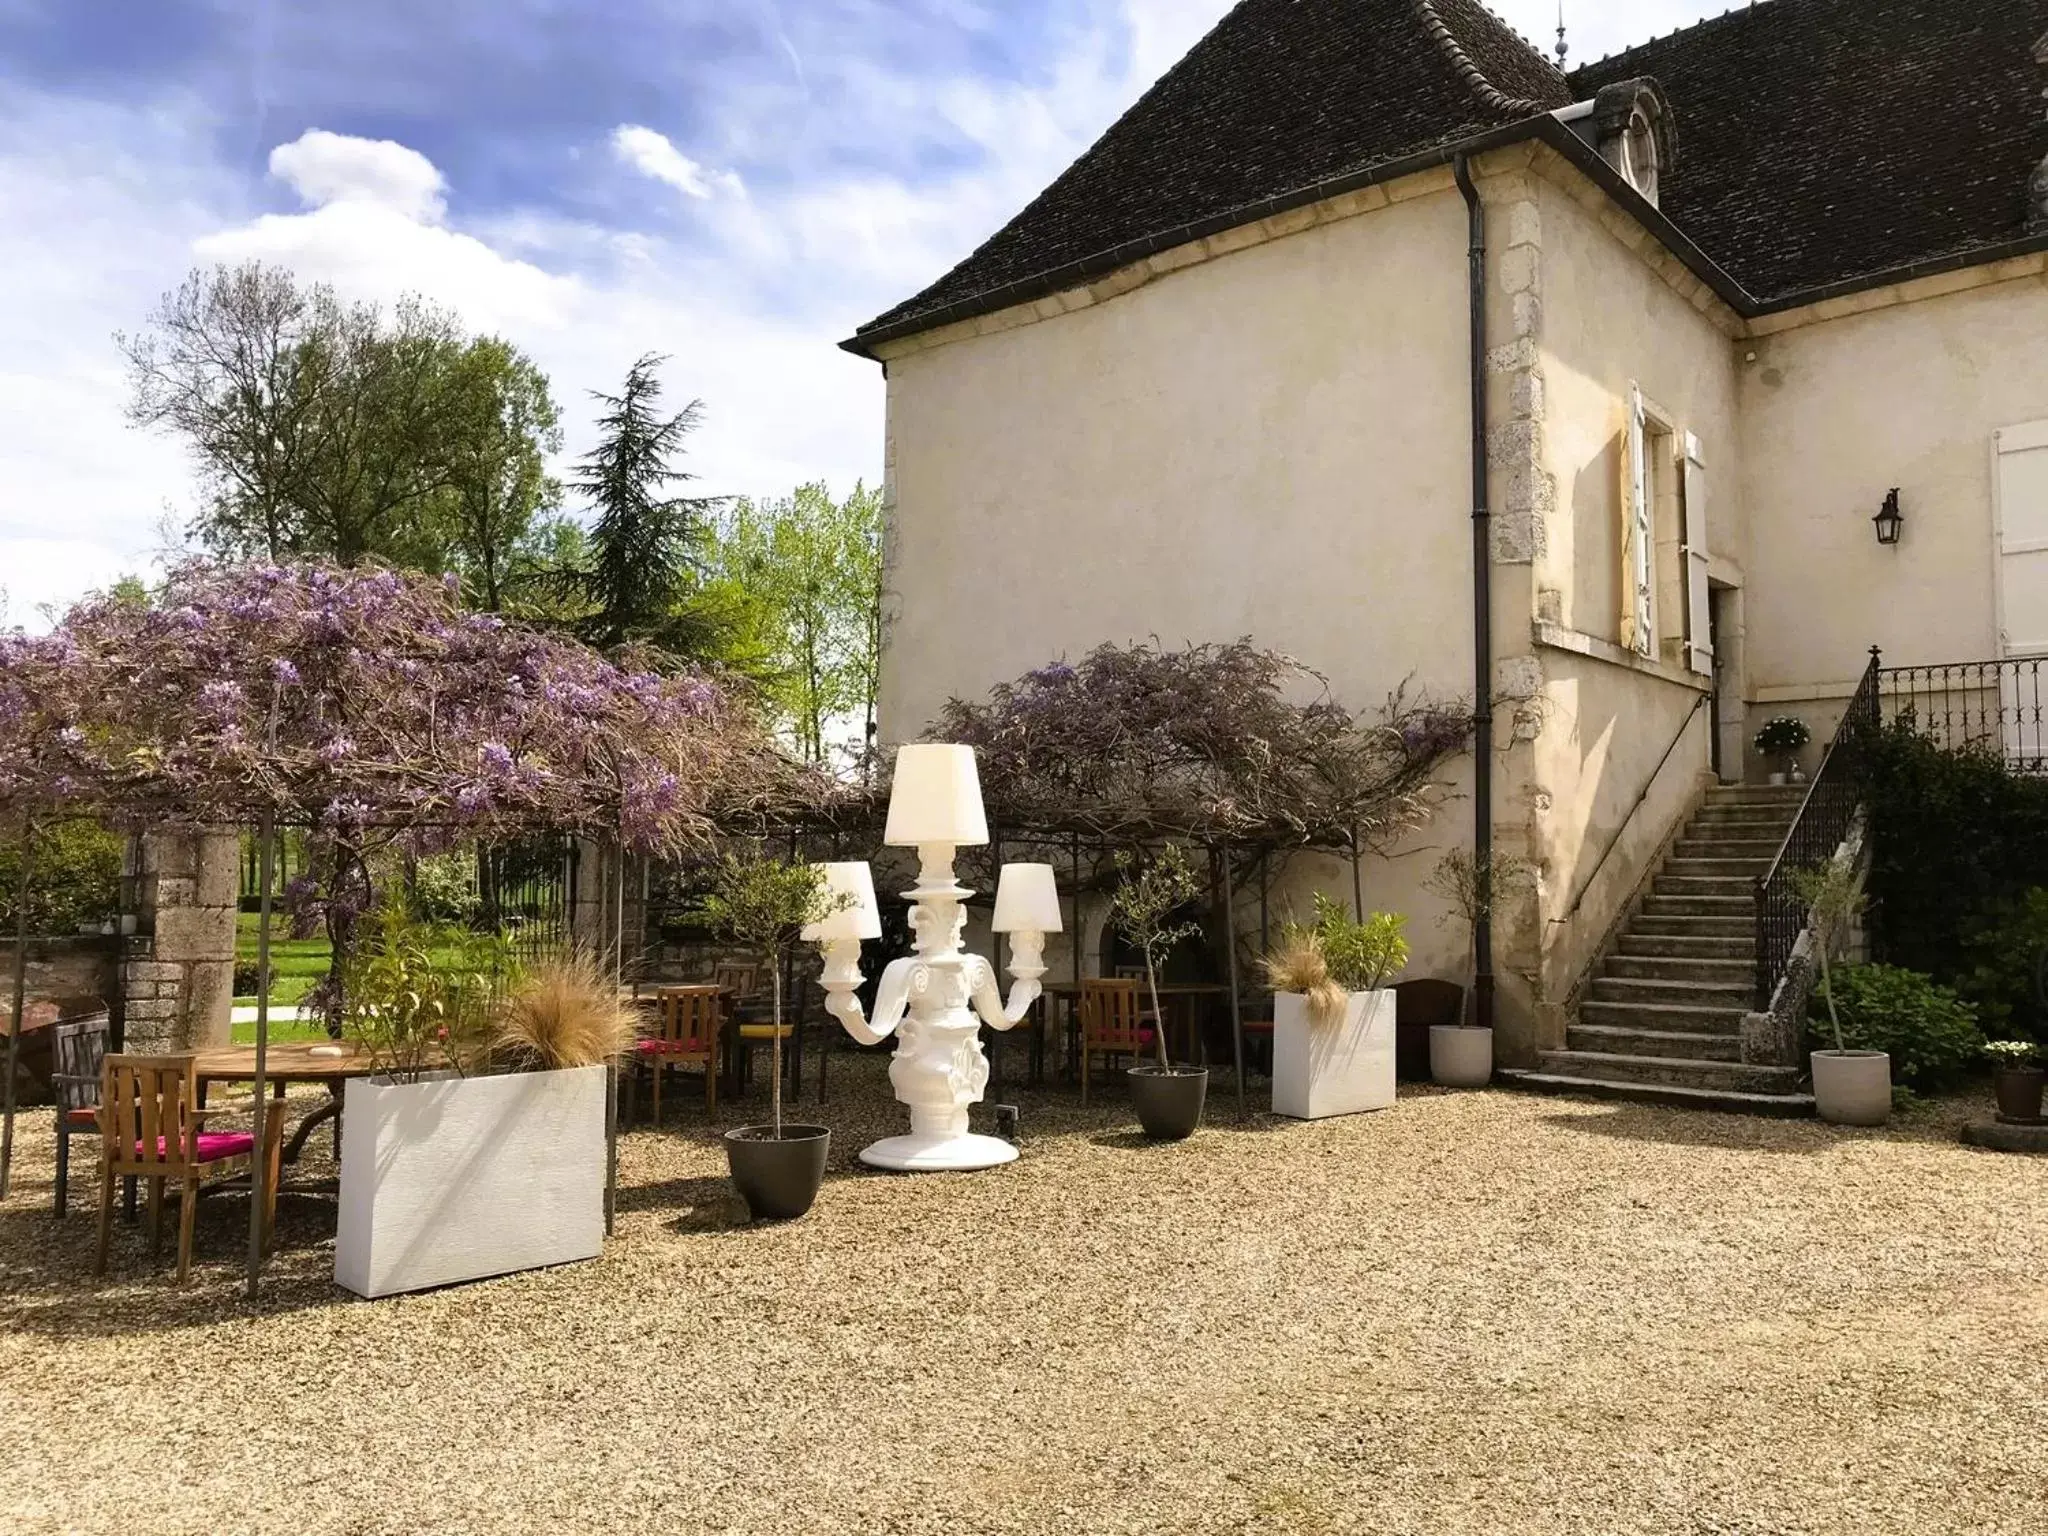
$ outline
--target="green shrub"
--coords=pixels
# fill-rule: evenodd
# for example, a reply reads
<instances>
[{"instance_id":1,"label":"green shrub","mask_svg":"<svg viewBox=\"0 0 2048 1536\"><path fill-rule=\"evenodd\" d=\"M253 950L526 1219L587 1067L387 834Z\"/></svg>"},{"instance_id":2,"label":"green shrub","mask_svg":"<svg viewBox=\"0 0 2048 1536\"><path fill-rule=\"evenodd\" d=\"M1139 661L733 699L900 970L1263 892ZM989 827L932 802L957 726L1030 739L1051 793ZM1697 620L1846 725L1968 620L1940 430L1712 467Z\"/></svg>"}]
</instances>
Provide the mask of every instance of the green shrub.
<instances>
[{"instance_id":1,"label":"green shrub","mask_svg":"<svg viewBox=\"0 0 2048 1536\"><path fill-rule=\"evenodd\" d=\"M1959 983L1982 957L1971 955L1972 939L2000 922L2048 870L2048 779L2010 772L1996 744L1950 750L1918 732L1910 716L1858 739L1868 783L1866 798L1874 852L1869 888L1872 936L1886 960ZM2011 1000L2015 976L2009 972L1992 994Z\"/></svg>"},{"instance_id":2,"label":"green shrub","mask_svg":"<svg viewBox=\"0 0 2048 1536\"><path fill-rule=\"evenodd\" d=\"M1888 1052L1894 1083L1919 1093L1938 1091L1962 1078L1981 1062L1985 1041L1972 1008L1952 991L1920 973L1884 964L1840 967L1812 999L1808 1023L1809 1050L1833 1048L1827 1017L1826 987L1831 986L1845 1049Z\"/></svg>"},{"instance_id":3,"label":"green shrub","mask_svg":"<svg viewBox=\"0 0 2048 1536\"><path fill-rule=\"evenodd\" d=\"M413 902L420 917L431 923L447 924L468 923L476 914L480 905L476 882L476 859L472 852L460 851L420 859L414 871Z\"/></svg>"},{"instance_id":4,"label":"green shrub","mask_svg":"<svg viewBox=\"0 0 2048 1536\"><path fill-rule=\"evenodd\" d=\"M35 840L28 897L29 931L37 935L67 935L88 924L96 926L118 915L125 837L90 822L68 821L39 829ZM17 828L0 829L0 934L11 940L16 927L21 851Z\"/></svg>"},{"instance_id":5,"label":"green shrub","mask_svg":"<svg viewBox=\"0 0 2048 1536\"><path fill-rule=\"evenodd\" d=\"M1961 934L1961 957L1951 981L1959 994L1976 1008L1982 1026L2038 1039L2048 1037L2048 1018L2044 1018L2041 988L2044 959L2048 959L2048 888L2036 886L1981 913Z\"/></svg>"}]
</instances>

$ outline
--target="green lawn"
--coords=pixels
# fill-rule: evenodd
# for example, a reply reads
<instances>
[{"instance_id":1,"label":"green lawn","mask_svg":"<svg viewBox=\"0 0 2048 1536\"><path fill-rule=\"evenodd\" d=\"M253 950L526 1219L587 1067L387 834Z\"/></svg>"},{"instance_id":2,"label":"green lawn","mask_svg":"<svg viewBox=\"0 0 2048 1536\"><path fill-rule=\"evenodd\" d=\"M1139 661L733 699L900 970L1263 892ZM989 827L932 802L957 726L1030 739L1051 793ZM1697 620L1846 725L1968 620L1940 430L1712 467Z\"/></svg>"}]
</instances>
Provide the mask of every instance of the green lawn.
<instances>
[{"instance_id":1,"label":"green lawn","mask_svg":"<svg viewBox=\"0 0 2048 1536\"><path fill-rule=\"evenodd\" d=\"M317 1021L301 1022L294 1020L272 1019L267 1036L272 1043L297 1040L317 1040L326 1038L325 1026ZM235 1045L254 1045L256 1036L256 1024L252 1021L232 1024L231 1039Z\"/></svg>"},{"instance_id":2,"label":"green lawn","mask_svg":"<svg viewBox=\"0 0 2048 1536\"><path fill-rule=\"evenodd\" d=\"M293 1006L328 972L332 949L325 934L306 939L293 939L282 936L289 931L284 921L273 915L271 951L271 962L275 978L271 993L273 1006ZM237 962L254 967L257 958L260 924L260 914L242 913L238 921ZM235 998L237 1004L254 1005L254 994Z\"/></svg>"}]
</instances>

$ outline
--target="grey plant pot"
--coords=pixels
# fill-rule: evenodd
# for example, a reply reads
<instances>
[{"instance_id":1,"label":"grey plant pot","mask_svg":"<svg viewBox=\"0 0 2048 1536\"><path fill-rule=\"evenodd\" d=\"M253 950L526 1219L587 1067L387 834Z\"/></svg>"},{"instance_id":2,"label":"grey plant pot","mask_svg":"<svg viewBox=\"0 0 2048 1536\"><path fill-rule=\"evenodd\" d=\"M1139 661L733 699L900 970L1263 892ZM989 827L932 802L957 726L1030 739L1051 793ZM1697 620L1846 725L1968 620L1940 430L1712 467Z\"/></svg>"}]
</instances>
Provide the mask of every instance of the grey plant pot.
<instances>
[{"instance_id":1,"label":"grey plant pot","mask_svg":"<svg viewBox=\"0 0 2048 1536\"><path fill-rule=\"evenodd\" d=\"M830 1130L822 1126L784 1123L782 1138L775 1139L773 1125L745 1126L726 1132L723 1138L733 1185L747 1204L753 1220L785 1220L800 1217L811 1208L821 1185L829 1149Z\"/></svg>"},{"instance_id":2,"label":"grey plant pot","mask_svg":"<svg viewBox=\"0 0 2048 1536\"><path fill-rule=\"evenodd\" d=\"M1208 1076L1207 1068L1195 1068L1130 1067L1126 1073L1133 1102L1146 1137L1157 1140L1179 1140L1188 1138L1200 1124L1205 1101Z\"/></svg>"},{"instance_id":3,"label":"grey plant pot","mask_svg":"<svg viewBox=\"0 0 2048 1536\"><path fill-rule=\"evenodd\" d=\"M1881 1126L1888 1120L1892 1105L1889 1055L1883 1052L1852 1050L1841 1051L1821 1050L1810 1053L1816 1111L1825 1122L1849 1126Z\"/></svg>"},{"instance_id":4,"label":"grey plant pot","mask_svg":"<svg viewBox=\"0 0 2048 1536\"><path fill-rule=\"evenodd\" d=\"M1432 1080L1440 1086L1465 1089L1479 1089L1489 1085L1493 1068L1493 1030L1488 1027L1460 1025L1436 1025L1430 1027L1430 1063Z\"/></svg>"}]
</instances>

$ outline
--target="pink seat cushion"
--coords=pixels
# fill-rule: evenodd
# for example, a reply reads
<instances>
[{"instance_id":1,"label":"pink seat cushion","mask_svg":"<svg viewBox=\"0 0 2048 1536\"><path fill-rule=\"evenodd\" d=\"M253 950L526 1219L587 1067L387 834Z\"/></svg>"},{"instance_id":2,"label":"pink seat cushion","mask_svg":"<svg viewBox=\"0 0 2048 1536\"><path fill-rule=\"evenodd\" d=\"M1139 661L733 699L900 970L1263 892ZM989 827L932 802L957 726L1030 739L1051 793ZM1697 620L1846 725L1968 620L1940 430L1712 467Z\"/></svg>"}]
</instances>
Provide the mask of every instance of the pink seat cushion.
<instances>
[{"instance_id":1,"label":"pink seat cushion","mask_svg":"<svg viewBox=\"0 0 2048 1536\"><path fill-rule=\"evenodd\" d=\"M700 1044L682 1041L671 1041L652 1037L640 1039L636 1044L636 1051L643 1055L668 1054L702 1054L706 1048Z\"/></svg>"},{"instance_id":2,"label":"pink seat cushion","mask_svg":"<svg viewBox=\"0 0 2048 1536\"><path fill-rule=\"evenodd\" d=\"M196 1137L196 1156L198 1162L204 1163L252 1153L255 1145L253 1134L245 1132L199 1132ZM160 1137L157 1146L157 1160L169 1158L171 1143ZM139 1160L143 1155L142 1147L137 1144L136 1155Z\"/></svg>"}]
</instances>

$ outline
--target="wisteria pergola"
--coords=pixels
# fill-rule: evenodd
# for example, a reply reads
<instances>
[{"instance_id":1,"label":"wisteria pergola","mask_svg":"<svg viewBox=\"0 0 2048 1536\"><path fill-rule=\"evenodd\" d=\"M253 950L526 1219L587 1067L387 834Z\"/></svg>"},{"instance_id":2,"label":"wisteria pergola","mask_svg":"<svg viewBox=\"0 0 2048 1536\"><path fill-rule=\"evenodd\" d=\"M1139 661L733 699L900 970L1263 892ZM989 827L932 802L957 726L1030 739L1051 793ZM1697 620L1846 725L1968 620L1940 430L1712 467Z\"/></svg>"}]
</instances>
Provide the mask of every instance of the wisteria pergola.
<instances>
[{"instance_id":1,"label":"wisteria pergola","mask_svg":"<svg viewBox=\"0 0 2048 1536\"><path fill-rule=\"evenodd\" d=\"M274 839L280 825L315 829L345 863L392 844L428 852L460 841L563 832L641 854L674 855L710 841L714 809L760 812L789 799L788 776L747 708L713 678L607 659L576 642L461 609L453 582L373 568L189 566L178 568L149 603L102 595L77 605L48 636L0 635L0 818L30 840L38 823L79 815L134 832L161 826L256 827L261 851L262 916L254 1115L262 1144ZM11 1151L15 1060L23 1018L25 942L18 951L0 1187ZM249 1284L253 1295L260 1258L260 1189L250 1218Z\"/></svg>"},{"instance_id":2,"label":"wisteria pergola","mask_svg":"<svg viewBox=\"0 0 2048 1536\"><path fill-rule=\"evenodd\" d=\"M1076 902L1075 981L1080 982L1079 894L1082 850L1177 841L1207 849L1220 870L1239 1107L1243 1108L1243 1026L1237 974L1233 856L1268 857L1301 849L1349 856L1358 900L1359 859L1429 818L1445 793L1440 771L1471 739L1469 709L1398 690L1374 715L1355 714L1331 696L1325 678L1300 662L1246 641L1180 647L1103 645L1074 663L1055 662L995 688L984 701L951 700L925 734L976 747L991 829L1005 843L1042 844L1069 854Z\"/></svg>"}]
</instances>

